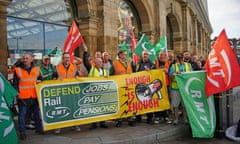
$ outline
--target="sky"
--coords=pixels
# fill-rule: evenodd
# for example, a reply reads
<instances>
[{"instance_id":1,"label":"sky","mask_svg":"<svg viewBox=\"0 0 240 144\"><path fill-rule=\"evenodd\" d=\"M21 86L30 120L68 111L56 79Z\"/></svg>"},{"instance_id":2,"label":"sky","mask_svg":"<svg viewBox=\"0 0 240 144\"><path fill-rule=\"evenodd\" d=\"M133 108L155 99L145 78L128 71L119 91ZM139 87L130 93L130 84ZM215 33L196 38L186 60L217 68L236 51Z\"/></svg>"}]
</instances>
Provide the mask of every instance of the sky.
<instances>
[{"instance_id":1,"label":"sky","mask_svg":"<svg viewBox=\"0 0 240 144\"><path fill-rule=\"evenodd\" d=\"M211 38L213 38L219 35L223 28L224 30L224 27L228 37L229 38L240 38L240 0L207 0L208 2L208 9L210 22L212 26L213 32L211 36Z\"/></svg>"}]
</instances>

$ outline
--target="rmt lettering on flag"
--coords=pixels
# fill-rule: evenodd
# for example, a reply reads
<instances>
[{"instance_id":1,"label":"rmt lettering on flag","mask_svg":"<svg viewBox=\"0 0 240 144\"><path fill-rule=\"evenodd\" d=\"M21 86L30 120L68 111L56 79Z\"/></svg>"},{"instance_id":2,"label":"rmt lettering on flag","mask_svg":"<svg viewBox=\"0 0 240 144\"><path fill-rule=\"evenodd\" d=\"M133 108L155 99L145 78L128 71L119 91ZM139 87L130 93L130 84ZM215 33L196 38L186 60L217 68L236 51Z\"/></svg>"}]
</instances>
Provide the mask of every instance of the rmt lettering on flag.
<instances>
[{"instance_id":1,"label":"rmt lettering on flag","mask_svg":"<svg viewBox=\"0 0 240 144\"><path fill-rule=\"evenodd\" d=\"M206 87L206 95L208 96L225 91L236 86L240 85L240 77L237 75L240 73L240 69L235 55L229 43L228 39L226 35L225 30L223 30L215 42L209 54L208 58L206 62L205 68L207 72Z\"/></svg>"}]
</instances>

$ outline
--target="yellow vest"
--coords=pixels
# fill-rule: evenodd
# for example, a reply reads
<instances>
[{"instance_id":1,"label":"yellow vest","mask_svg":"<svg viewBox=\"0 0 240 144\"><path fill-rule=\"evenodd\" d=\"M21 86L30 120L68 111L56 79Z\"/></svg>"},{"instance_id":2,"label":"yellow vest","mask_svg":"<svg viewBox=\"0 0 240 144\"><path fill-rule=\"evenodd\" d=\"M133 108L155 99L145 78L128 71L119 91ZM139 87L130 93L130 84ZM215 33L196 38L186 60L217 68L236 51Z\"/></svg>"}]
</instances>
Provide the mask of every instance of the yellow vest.
<instances>
[{"instance_id":1,"label":"yellow vest","mask_svg":"<svg viewBox=\"0 0 240 144\"><path fill-rule=\"evenodd\" d=\"M171 86L171 88L174 89L178 89L178 87L175 77L172 79ZM183 72L190 72L191 70L191 65L188 63L184 62L185 67L185 71ZM175 72L179 72L179 69L178 64L180 63L175 63L177 64L173 64L175 71Z\"/></svg>"},{"instance_id":2,"label":"yellow vest","mask_svg":"<svg viewBox=\"0 0 240 144\"><path fill-rule=\"evenodd\" d=\"M101 77L101 76L98 70L95 66L92 66L88 75L90 77ZM102 69L103 73L103 76L108 76L109 74L109 73L106 69Z\"/></svg>"}]
</instances>

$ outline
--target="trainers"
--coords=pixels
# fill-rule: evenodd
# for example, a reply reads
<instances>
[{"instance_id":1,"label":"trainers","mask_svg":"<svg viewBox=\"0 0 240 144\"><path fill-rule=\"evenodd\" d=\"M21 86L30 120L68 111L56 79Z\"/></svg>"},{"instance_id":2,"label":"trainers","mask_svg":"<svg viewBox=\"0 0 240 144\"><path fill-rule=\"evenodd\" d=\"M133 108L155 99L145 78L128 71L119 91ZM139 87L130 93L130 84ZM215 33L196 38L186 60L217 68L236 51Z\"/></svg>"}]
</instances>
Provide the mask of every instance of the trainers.
<instances>
[{"instance_id":1,"label":"trainers","mask_svg":"<svg viewBox=\"0 0 240 144\"><path fill-rule=\"evenodd\" d=\"M169 118L168 117L164 117L164 121L169 121Z\"/></svg>"},{"instance_id":2,"label":"trainers","mask_svg":"<svg viewBox=\"0 0 240 144\"><path fill-rule=\"evenodd\" d=\"M35 125L34 125L30 123L31 124L26 124L25 127L27 129L35 129Z\"/></svg>"},{"instance_id":3,"label":"trainers","mask_svg":"<svg viewBox=\"0 0 240 144\"><path fill-rule=\"evenodd\" d=\"M173 121L173 125L177 125L178 123L178 119L176 119Z\"/></svg>"},{"instance_id":4,"label":"trainers","mask_svg":"<svg viewBox=\"0 0 240 144\"><path fill-rule=\"evenodd\" d=\"M57 129L53 132L56 134L60 134L61 133L61 129Z\"/></svg>"},{"instance_id":5,"label":"trainers","mask_svg":"<svg viewBox=\"0 0 240 144\"><path fill-rule=\"evenodd\" d=\"M154 122L156 124L158 124L160 119L161 118L157 117Z\"/></svg>"},{"instance_id":6,"label":"trainers","mask_svg":"<svg viewBox=\"0 0 240 144\"><path fill-rule=\"evenodd\" d=\"M81 130L79 126L75 126L75 131L79 132Z\"/></svg>"}]
</instances>

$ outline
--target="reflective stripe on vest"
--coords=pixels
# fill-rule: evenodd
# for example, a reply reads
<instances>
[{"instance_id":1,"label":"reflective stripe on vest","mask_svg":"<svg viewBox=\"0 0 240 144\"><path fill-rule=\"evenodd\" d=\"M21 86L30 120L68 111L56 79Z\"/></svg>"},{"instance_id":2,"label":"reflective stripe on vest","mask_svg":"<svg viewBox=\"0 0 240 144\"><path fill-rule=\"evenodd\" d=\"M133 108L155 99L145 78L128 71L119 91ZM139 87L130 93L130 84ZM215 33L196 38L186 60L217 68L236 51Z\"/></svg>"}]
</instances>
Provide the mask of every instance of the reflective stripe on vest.
<instances>
[{"instance_id":1,"label":"reflective stripe on vest","mask_svg":"<svg viewBox=\"0 0 240 144\"><path fill-rule=\"evenodd\" d=\"M178 89L178 87L175 77L174 77L171 83L171 87L174 89ZM185 72L190 72L191 71L189 63L184 63L186 69ZM173 65L175 69L175 72L179 72L178 63L174 64Z\"/></svg>"},{"instance_id":2,"label":"reflective stripe on vest","mask_svg":"<svg viewBox=\"0 0 240 144\"><path fill-rule=\"evenodd\" d=\"M126 66L121 62L118 60L119 61L115 61L115 63L113 65L114 69L114 73L115 75L128 74L132 73L132 69L130 63L126 62L127 65Z\"/></svg>"},{"instance_id":3,"label":"reflective stripe on vest","mask_svg":"<svg viewBox=\"0 0 240 144\"><path fill-rule=\"evenodd\" d=\"M53 79L53 75L54 69L52 65L51 64L47 67L49 68L47 68L42 65L40 67L40 71L43 78L43 80L52 80Z\"/></svg>"},{"instance_id":4,"label":"reflective stripe on vest","mask_svg":"<svg viewBox=\"0 0 240 144\"><path fill-rule=\"evenodd\" d=\"M74 78L76 73L76 69L75 65L71 64L70 64L68 69L64 69L66 68L62 65L64 64L59 64L58 66L57 64L56 70L59 78L65 79L70 78Z\"/></svg>"},{"instance_id":5,"label":"reflective stripe on vest","mask_svg":"<svg viewBox=\"0 0 240 144\"><path fill-rule=\"evenodd\" d=\"M40 75L40 71L38 67L33 67L30 72L29 74L26 70L25 70L19 67L17 67L16 70L15 69L17 75L19 79L19 98L22 99L35 98L37 97L35 89L35 85L38 77Z\"/></svg>"}]
</instances>

